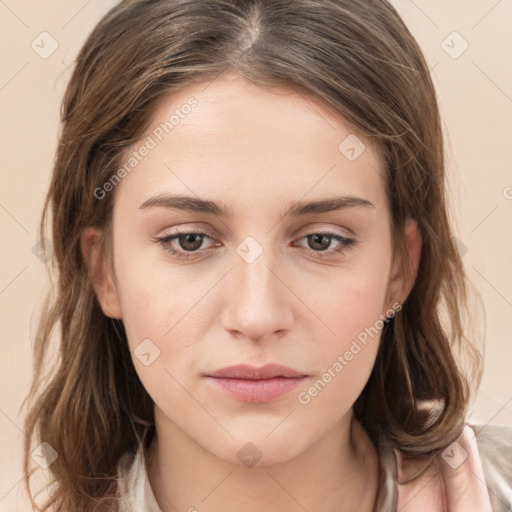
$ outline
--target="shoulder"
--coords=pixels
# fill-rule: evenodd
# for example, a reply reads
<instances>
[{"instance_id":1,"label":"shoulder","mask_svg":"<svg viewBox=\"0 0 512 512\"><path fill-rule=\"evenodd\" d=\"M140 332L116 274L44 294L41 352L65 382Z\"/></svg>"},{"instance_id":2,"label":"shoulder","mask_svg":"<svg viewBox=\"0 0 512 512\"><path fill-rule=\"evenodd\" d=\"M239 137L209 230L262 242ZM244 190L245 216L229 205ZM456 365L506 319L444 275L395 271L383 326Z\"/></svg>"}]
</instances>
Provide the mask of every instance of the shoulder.
<instances>
[{"instance_id":1,"label":"shoulder","mask_svg":"<svg viewBox=\"0 0 512 512\"><path fill-rule=\"evenodd\" d=\"M478 445L479 451L482 456L482 460L491 458L491 456L495 458L495 462L501 466L510 470L512 467L512 426L504 425L495 425L487 424L469 423L468 426L473 430ZM512 471L508 474L512 476Z\"/></svg>"},{"instance_id":2,"label":"shoulder","mask_svg":"<svg viewBox=\"0 0 512 512\"><path fill-rule=\"evenodd\" d=\"M493 505L493 510L497 512L512 510L512 426L503 425L469 424L469 426L474 433L485 479L488 488L490 500Z\"/></svg>"},{"instance_id":3,"label":"shoulder","mask_svg":"<svg viewBox=\"0 0 512 512\"><path fill-rule=\"evenodd\" d=\"M440 512L447 510L470 512L512 512L512 427L471 424L466 424L460 436L437 455L428 457L408 459L397 451L398 473L398 510L405 512L413 512L426 510Z\"/></svg>"},{"instance_id":4,"label":"shoulder","mask_svg":"<svg viewBox=\"0 0 512 512\"><path fill-rule=\"evenodd\" d=\"M147 473L146 460L146 454L142 446L135 451L126 452L120 459L117 466L117 480L118 492L120 500L120 510L123 512L161 512L152 490Z\"/></svg>"},{"instance_id":5,"label":"shoulder","mask_svg":"<svg viewBox=\"0 0 512 512\"><path fill-rule=\"evenodd\" d=\"M133 507L141 506L137 483L140 478L141 466L139 453L131 451L123 454L119 460L117 466L117 488L120 501L119 508L122 512L130 512L137 509Z\"/></svg>"}]
</instances>

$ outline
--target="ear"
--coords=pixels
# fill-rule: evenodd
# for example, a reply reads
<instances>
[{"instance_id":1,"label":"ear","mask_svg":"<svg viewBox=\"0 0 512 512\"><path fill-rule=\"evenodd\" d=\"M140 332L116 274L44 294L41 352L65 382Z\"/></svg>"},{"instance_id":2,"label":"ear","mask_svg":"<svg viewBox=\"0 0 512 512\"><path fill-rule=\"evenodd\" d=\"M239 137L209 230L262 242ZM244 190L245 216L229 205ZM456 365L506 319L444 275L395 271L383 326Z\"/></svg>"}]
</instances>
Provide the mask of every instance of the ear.
<instances>
[{"instance_id":1,"label":"ear","mask_svg":"<svg viewBox=\"0 0 512 512\"><path fill-rule=\"evenodd\" d=\"M103 312L106 316L117 319L122 319L122 314L119 299L113 276L113 273L106 254L104 252L101 242L102 234L99 229L92 227L88 227L82 232L80 240L81 250L83 260L87 268L89 279L94 289L100 305Z\"/></svg>"},{"instance_id":2,"label":"ear","mask_svg":"<svg viewBox=\"0 0 512 512\"><path fill-rule=\"evenodd\" d=\"M405 237L407 249L407 254L410 261L411 272L406 272L408 265L397 256L394 261L389 283L388 288L387 304L391 305L397 302L401 304L406 300L413 286L416 279L421 255L422 243L422 237L416 221L406 217L405 226Z\"/></svg>"}]
</instances>

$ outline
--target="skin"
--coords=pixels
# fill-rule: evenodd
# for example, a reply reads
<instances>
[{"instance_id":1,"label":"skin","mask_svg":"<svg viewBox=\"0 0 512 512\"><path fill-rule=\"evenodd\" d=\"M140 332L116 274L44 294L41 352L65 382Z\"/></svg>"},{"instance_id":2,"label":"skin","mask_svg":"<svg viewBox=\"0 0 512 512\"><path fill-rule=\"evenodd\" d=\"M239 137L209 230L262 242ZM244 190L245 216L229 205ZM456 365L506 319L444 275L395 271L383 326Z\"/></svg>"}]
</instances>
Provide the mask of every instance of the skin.
<instances>
[{"instance_id":1,"label":"skin","mask_svg":"<svg viewBox=\"0 0 512 512\"><path fill-rule=\"evenodd\" d=\"M186 511L338 511L371 511L377 494L378 455L366 432L353 417L352 406L367 382L375 361L381 334L374 336L308 404L299 403L298 393L309 389L365 329L370 327L395 304L405 301L416 276L405 277L393 255L389 210L384 185L384 163L370 143L356 160L349 161L337 147L354 129L319 102L288 90L268 91L234 74L224 74L209 84L194 85L161 100L145 138L192 96L199 102L116 187L113 217L113 251L111 262L98 243L101 232L91 227L82 234L82 251L104 314L124 321L135 369L155 404L156 436L149 449L148 473L153 492L163 512ZM281 363L308 375L304 385L272 403L254 404L236 401L212 387L203 374L240 362L260 366L269 362ZM234 210L233 218L156 206L139 208L148 198L166 193L176 193L222 202ZM370 200L374 207L354 207L296 218L282 216L290 201L323 199L335 195L353 195ZM179 260L154 239L187 230L208 233L194 258ZM334 252L342 244L330 238L320 250L307 235L328 231L357 241L342 253ZM422 239L415 221L408 220L405 231L413 264L417 269ZM133 353L146 338L159 348L161 354L147 367ZM249 264L236 251L247 236L253 237L263 252ZM250 441L261 458L253 467L245 466L236 453ZM189 245L176 239L168 245L184 253Z\"/></svg>"}]
</instances>

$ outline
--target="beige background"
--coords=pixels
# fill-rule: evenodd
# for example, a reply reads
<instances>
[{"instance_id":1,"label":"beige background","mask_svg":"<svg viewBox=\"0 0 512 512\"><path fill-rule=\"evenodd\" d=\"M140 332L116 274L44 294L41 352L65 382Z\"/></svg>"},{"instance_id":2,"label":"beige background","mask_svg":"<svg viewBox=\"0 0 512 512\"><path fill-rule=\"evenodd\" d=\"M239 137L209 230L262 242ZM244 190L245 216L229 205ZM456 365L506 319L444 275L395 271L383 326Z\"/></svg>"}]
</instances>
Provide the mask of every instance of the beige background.
<instances>
[{"instance_id":1,"label":"beige background","mask_svg":"<svg viewBox=\"0 0 512 512\"><path fill-rule=\"evenodd\" d=\"M448 138L449 166L457 233L468 272L482 295L486 309L486 356L484 376L473 416L483 422L512 424L512 270L512 124L512 0L393 0L394 4L423 48L439 93ZM32 373L31 342L45 284L45 267L32 251L36 241L38 221L49 179L58 131L59 104L77 51L94 25L115 2L95 0L62 0L50 2L30 2L26 0L0 0L1 31L3 39L1 46L0 106L2 118L0 213L2 244L0 280L1 349L0 368L0 511L29 510L22 482L21 453L23 414L20 405L28 389ZM59 47L49 56L53 44ZM469 47L459 56L467 41Z\"/></svg>"}]
</instances>

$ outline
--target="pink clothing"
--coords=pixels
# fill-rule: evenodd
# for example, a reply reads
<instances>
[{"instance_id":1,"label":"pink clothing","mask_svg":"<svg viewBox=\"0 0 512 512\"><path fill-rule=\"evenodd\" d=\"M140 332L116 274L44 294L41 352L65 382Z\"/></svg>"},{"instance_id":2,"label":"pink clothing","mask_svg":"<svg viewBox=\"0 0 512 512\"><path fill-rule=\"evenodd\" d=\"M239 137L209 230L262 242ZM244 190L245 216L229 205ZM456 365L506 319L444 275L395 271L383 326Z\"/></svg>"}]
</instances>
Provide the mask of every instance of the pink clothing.
<instances>
[{"instance_id":1,"label":"pink clothing","mask_svg":"<svg viewBox=\"0 0 512 512\"><path fill-rule=\"evenodd\" d=\"M407 459L383 438L377 445L381 470L379 489L374 512L512 512L512 427L491 425L466 425L459 438L436 456L413 462ZM162 512L156 500L147 477L144 453L140 449L133 453L126 453L119 462L118 469L122 512ZM408 483L411 478L422 471L421 476Z\"/></svg>"},{"instance_id":2,"label":"pink clothing","mask_svg":"<svg viewBox=\"0 0 512 512\"><path fill-rule=\"evenodd\" d=\"M470 426L466 425L460 437L439 455L435 458L434 462L424 474L415 481L405 485L398 485L398 504L397 509L403 512L423 511L438 512L493 512L486 484L474 430ZM399 481L405 481L409 469L397 452Z\"/></svg>"}]
</instances>

